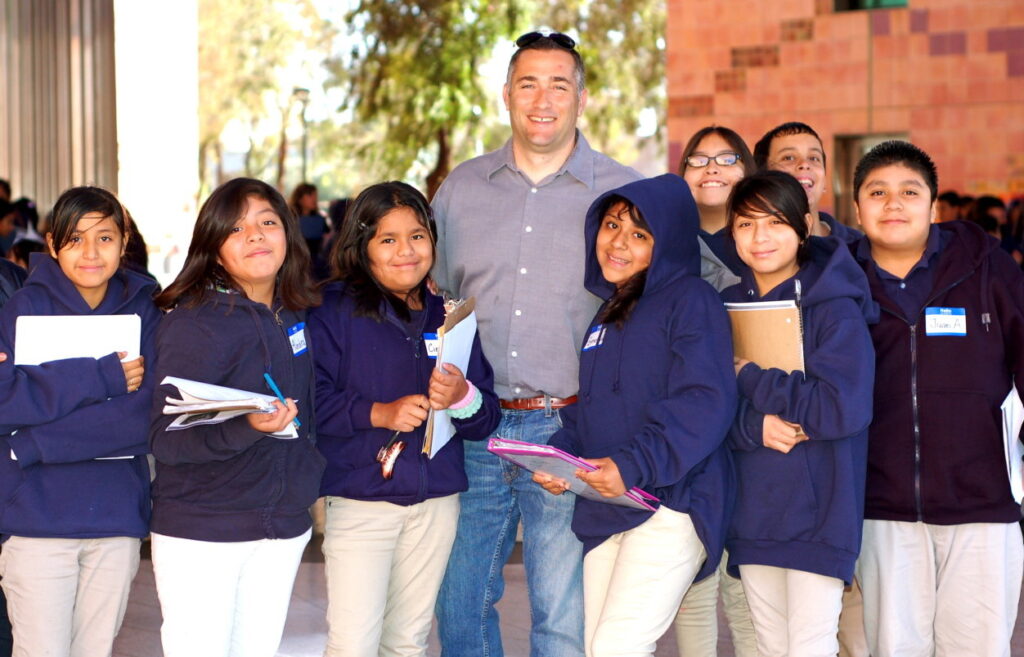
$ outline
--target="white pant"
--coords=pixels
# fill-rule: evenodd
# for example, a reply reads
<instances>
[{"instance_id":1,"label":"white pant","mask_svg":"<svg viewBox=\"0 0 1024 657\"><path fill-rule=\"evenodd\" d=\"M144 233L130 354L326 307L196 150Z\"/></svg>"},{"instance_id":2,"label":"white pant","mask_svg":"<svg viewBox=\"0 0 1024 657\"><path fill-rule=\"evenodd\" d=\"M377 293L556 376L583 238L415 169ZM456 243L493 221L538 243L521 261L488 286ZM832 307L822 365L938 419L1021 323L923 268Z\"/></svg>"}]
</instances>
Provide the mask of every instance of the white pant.
<instances>
[{"instance_id":1,"label":"white pant","mask_svg":"<svg viewBox=\"0 0 1024 657\"><path fill-rule=\"evenodd\" d=\"M13 657L98 657L111 654L113 641L121 625L126 608L131 584L139 565L139 538L115 537L87 539L36 538L12 536L4 543L0 558L0 575L13 631Z\"/></svg>"},{"instance_id":2,"label":"white pant","mask_svg":"<svg viewBox=\"0 0 1024 657\"><path fill-rule=\"evenodd\" d=\"M311 533L308 529L302 536L289 539L268 539L240 542L209 542L152 534L152 556L155 580L163 618L161 637L164 657L274 657L281 639L296 573Z\"/></svg>"},{"instance_id":3,"label":"white pant","mask_svg":"<svg viewBox=\"0 0 1024 657\"><path fill-rule=\"evenodd\" d=\"M653 655L657 641L673 621L683 597L707 555L689 516L662 506L653 516L639 526L611 537L589 552L584 558L583 571L585 630L585 650L587 657L639 657Z\"/></svg>"},{"instance_id":4,"label":"white pant","mask_svg":"<svg viewBox=\"0 0 1024 657\"><path fill-rule=\"evenodd\" d=\"M717 571L703 580L693 584L685 594L674 622L674 626L679 657L717 657L718 627L717 604L720 591L736 657L758 657L754 630L741 581L727 573L728 552L724 552Z\"/></svg>"},{"instance_id":5,"label":"white pant","mask_svg":"<svg viewBox=\"0 0 1024 657\"><path fill-rule=\"evenodd\" d=\"M365 501L329 496L326 501L326 524L324 548L328 596L328 640L325 656L332 657L415 657L425 656L435 603L454 540L459 516L459 495L450 495L407 506L380 501Z\"/></svg>"},{"instance_id":6,"label":"white pant","mask_svg":"<svg viewBox=\"0 0 1024 657\"><path fill-rule=\"evenodd\" d=\"M870 651L873 657L957 657L965 655L983 655L987 657L1009 657L1011 637L1016 618L1024 568L1024 548L1018 523L980 523L944 526L910 522L866 520L858 571L863 591L865 627Z\"/></svg>"},{"instance_id":7,"label":"white pant","mask_svg":"<svg viewBox=\"0 0 1024 657\"><path fill-rule=\"evenodd\" d=\"M741 565L739 568L757 639L758 652L763 657L835 657L839 649L837 636L844 584L842 580L804 571L761 565Z\"/></svg>"}]
</instances>

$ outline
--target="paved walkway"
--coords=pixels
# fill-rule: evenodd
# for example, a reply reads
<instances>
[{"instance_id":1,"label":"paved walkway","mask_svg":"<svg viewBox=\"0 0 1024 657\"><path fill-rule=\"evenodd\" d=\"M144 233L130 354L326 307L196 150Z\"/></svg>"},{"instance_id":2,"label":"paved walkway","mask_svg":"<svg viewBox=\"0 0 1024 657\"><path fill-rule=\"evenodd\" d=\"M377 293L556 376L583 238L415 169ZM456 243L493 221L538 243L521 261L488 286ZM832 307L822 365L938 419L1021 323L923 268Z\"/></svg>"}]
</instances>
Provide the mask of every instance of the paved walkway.
<instances>
[{"instance_id":1,"label":"paved walkway","mask_svg":"<svg viewBox=\"0 0 1024 657\"><path fill-rule=\"evenodd\" d=\"M277 657L321 657L324 648L326 633L326 593L322 563L307 559L302 563L297 577L283 640ZM151 561L147 558L142 561L139 573L133 585L130 601L122 629L114 647L113 657L162 657L159 641L160 614L153 578ZM499 606L506 657L528 657L529 616L523 565L513 562L505 568L507 585L505 595ZM672 629L659 643L655 657L678 657ZM734 657L724 618L720 616L719 657ZM1019 621L1014 635L1012 654L1024 657L1024 629ZM428 657L438 657L440 653L436 635L432 633Z\"/></svg>"}]
</instances>

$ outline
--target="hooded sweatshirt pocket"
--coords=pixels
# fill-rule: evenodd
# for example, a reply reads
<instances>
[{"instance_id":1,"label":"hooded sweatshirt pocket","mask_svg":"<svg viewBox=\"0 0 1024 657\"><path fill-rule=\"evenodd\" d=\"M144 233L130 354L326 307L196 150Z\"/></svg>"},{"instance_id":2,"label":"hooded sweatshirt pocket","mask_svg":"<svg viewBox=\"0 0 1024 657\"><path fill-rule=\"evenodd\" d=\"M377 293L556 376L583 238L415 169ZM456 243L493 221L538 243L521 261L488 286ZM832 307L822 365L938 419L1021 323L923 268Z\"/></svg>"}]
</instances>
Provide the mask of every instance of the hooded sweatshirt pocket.
<instances>
[{"instance_id":1,"label":"hooded sweatshirt pocket","mask_svg":"<svg viewBox=\"0 0 1024 657\"><path fill-rule=\"evenodd\" d=\"M818 510L818 502L812 482L807 450L798 445L786 455L770 448L762 448L749 453L733 452L737 467L738 499L730 533L733 538L747 539L790 540L807 536L814 528Z\"/></svg>"}]
</instances>

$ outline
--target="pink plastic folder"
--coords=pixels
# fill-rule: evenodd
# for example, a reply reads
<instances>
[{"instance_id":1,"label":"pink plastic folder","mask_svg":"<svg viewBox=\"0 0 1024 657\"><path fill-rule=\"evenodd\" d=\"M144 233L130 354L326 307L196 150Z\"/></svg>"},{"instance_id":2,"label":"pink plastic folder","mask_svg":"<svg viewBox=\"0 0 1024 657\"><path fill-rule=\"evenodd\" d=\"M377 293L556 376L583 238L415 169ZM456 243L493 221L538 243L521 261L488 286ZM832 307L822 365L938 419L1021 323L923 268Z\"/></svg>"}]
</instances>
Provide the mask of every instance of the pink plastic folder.
<instances>
[{"instance_id":1,"label":"pink plastic folder","mask_svg":"<svg viewBox=\"0 0 1024 657\"><path fill-rule=\"evenodd\" d=\"M488 443L488 450L496 455L532 472L541 472L564 480L570 484L570 491L591 500L645 510L653 511L657 510L650 502L659 502L657 498L638 488L634 487L621 496L610 498L602 496L599 492L575 476L575 470L594 471L598 469L584 461L561 450L551 446L498 438L491 438Z\"/></svg>"}]
</instances>

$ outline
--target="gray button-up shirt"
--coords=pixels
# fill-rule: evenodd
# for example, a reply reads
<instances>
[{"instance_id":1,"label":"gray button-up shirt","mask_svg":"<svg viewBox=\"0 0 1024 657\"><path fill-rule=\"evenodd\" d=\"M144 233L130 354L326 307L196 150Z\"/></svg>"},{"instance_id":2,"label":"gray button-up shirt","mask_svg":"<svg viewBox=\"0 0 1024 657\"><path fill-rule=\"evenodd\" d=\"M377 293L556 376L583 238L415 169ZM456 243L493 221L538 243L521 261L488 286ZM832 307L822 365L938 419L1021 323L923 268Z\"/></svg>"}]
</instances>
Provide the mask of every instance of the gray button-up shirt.
<instances>
[{"instance_id":1,"label":"gray button-up shirt","mask_svg":"<svg viewBox=\"0 0 1024 657\"><path fill-rule=\"evenodd\" d=\"M437 260L432 273L439 286L459 297L475 296L479 332L485 354L494 369L496 394L503 399L533 397L543 394L567 398L578 391L578 351L587 328L601 301L584 289L584 218L589 205L602 193L642 177L637 172L592 149L578 130L575 148L562 169L535 184L515 166L511 140L500 149L468 161L455 168L438 191L432 203L438 230Z\"/></svg>"}]
</instances>

